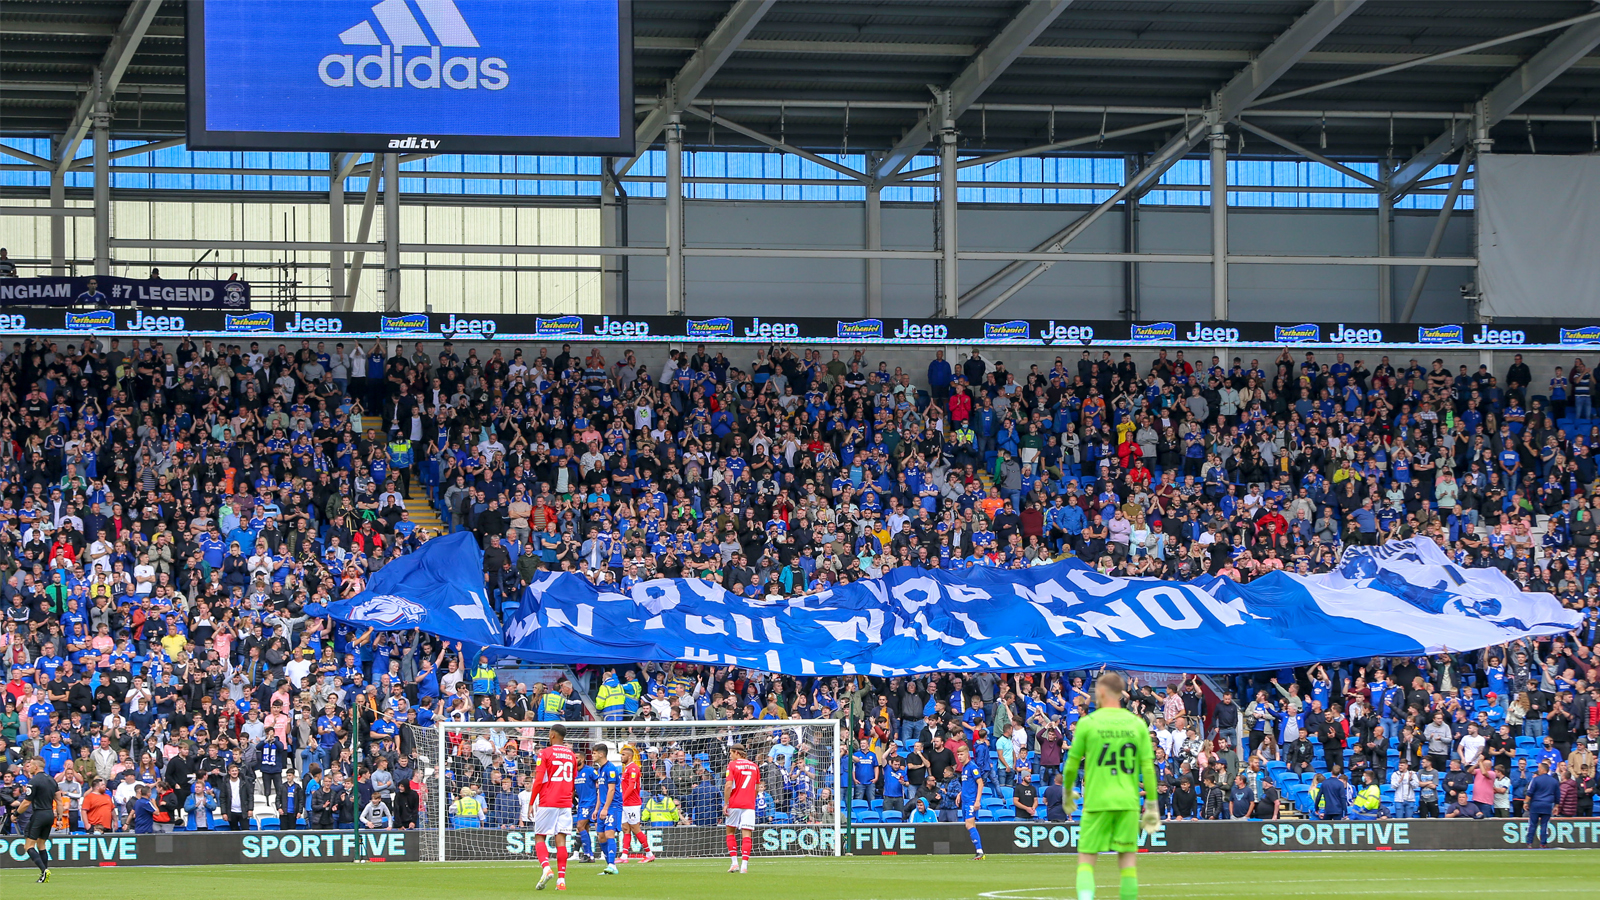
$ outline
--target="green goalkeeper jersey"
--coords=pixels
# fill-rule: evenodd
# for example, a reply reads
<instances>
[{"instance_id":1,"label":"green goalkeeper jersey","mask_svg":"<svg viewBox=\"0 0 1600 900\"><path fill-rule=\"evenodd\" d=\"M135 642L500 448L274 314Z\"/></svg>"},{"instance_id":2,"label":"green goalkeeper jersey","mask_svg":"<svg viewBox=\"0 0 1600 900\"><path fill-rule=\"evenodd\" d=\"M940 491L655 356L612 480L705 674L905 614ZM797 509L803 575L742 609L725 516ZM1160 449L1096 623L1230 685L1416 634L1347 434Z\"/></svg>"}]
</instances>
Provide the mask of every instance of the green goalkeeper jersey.
<instances>
[{"instance_id":1,"label":"green goalkeeper jersey","mask_svg":"<svg viewBox=\"0 0 1600 900\"><path fill-rule=\"evenodd\" d=\"M1153 799L1156 786L1152 745L1147 723L1139 717L1122 708L1100 708L1079 721L1070 747L1062 782L1069 787L1075 782L1080 765L1084 773L1083 812L1140 809L1140 777L1141 773Z\"/></svg>"}]
</instances>

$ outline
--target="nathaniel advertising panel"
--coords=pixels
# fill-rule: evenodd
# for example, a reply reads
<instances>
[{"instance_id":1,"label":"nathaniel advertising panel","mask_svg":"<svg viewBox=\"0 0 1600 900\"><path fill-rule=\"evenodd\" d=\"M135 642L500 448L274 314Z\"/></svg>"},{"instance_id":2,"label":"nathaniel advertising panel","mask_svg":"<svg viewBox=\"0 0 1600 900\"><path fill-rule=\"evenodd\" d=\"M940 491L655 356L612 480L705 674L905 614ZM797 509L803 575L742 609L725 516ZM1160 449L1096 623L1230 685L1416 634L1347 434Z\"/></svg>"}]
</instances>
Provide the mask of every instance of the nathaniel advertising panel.
<instances>
[{"instance_id":1,"label":"nathaniel advertising panel","mask_svg":"<svg viewBox=\"0 0 1600 900\"><path fill-rule=\"evenodd\" d=\"M620 154L632 152L631 23L625 0L206 0L189 3L189 146L193 149L279 149Z\"/></svg>"}]
</instances>

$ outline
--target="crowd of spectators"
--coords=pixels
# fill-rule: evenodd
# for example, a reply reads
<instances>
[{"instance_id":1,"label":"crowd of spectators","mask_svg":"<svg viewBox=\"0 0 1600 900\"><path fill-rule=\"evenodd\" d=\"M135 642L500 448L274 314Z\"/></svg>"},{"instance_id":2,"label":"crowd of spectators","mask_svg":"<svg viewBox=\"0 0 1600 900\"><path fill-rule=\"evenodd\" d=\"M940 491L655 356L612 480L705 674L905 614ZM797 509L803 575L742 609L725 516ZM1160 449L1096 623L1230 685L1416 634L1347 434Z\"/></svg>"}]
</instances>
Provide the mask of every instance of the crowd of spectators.
<instances>
[{"instance_id":1,"label":"crowd of spectators","mask_svg":"<svg viewBox=\"0 0 1600 900\"><path fill-rule=\"evenodd\" d=\"M1071 354L1013 369L977 349L915 373L868 361L865 351L761 347L743 369L718 350L674 351L654 369L605 347L514 349L300 340L299 346L86 337L79 341L17 341L0 357L0 666L0 815L15 829L18 761L39 755L64 789L63 828L250 827L264 804L283 827L418 822L429 800L416 790L430 726L449 720L507 721L496 737L451 743L481 795L514 797L537 739L523 722L582 716L588 694L602 718L848 718L857 724L839 761L796 751L768 758L770 820L808 816L839 764L856 820L948 816L946 761L963 745L995 773L985 812L994 818L1067 816L1054 775L1086 703L1081 672L1008 676L951 673L911 680L809 679L681 666L582 671L579 684L502 680L493 662L416 631L374 635L305 615L304 605L359 594L371 574L426 539L406 500L433 505L451 530L472 530L484 547L486 587L501 609L542 569L575 571L609 590L654 577L702 577L750 596L795 594L901 567L1035 566L1071 553L1110 575L1187 578L1210 572L1246 582L1270 570L1326 571L1343 544L1426 535L1464 566L1496 566L1526 590L1550 591L1585 617L1571 635L1485 651L1412 660L1331 660L1319 667L1135 688L1159 742L1163 803L1169 818L1279 815L1281 799L1309 814L1475 815L1516 808L1522 772L1548 762L1566 815L1590 811L1600 710L1597 488L1591 371L1579 360L1537 389L1520 355L1504 374L1313 353L1193 364L1180 352ZM679 746L644 747L652 785L693 822L699 778L670 774Z\"/></svg>"}]
</instances>

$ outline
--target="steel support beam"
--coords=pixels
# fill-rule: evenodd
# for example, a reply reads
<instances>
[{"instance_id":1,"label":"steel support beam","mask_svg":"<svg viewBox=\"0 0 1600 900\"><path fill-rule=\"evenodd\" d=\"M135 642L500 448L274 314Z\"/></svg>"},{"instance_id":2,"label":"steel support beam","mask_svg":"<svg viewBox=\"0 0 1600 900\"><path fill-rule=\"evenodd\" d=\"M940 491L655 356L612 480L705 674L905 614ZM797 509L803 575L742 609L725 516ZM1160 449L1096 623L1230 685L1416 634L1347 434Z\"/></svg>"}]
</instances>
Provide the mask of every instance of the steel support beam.
<instances>
[{"instance_id":1,"label":"steel support beam","mask_svg":"<svg viewBox=\"0 0 1600 900\"><path fill-rule=\"evenodd\" d=\"M1265 91L1351 15L1364 5L1365 0L1318 0L1315 4L1224 87L1218 94L1217 107L1224 122L1234 119L1260 97Z\"/></svg>"},{"instance_id":2,"label":"steel support beam","mask_svg":"<svg viewBox=\"0 0 1600 900\"><path fill-rule=\"evenodd\" d=\"M53 215L50 225L50 250L52 274L56 276L67 276L66 249L66 233L65 200L65 172L55 165L50 165L49 203ZM52 139L53 159L58 158L64 147L64 143L61 137Z\"/></svg>"},{"instance_id":3,"label":"steel support beam","mask_svg":"<svg viewBox=\"0 0 1600 900\"><path fill-rule=\"evenodd\" d=\"M711 113L699 107L691 107L684 111L729 129L766 145L800 157L821 166L858 180L867 180L866 174L850 168L839 163L764 134L752 128Z\"/></svg>"},{"instance_id":4,"label":"steel support beam","mask_svg":"<svg viewBox=\"0 0 1600 900\"><path fill-rule=\"evenodd\" d=\"M106 103L112 99L131 60L160 8L162 0L134 0L129 5L97 69L96 85L82 97L67 133L57 164L63 172L72 165L78 148L92 126L97 103Z\"/></svg>"},{"instance_id":5,"label":"steel support beam","mask_svg":"<svg viewBox=\"0 0 1600 900\"><path fill-rule=\"evenodd\" d=\"M603 245L614 245L619 242L618 231L619 208L616 179L608 175L600 181L600 221L601 241ZM621 315L622 311L619 305L619 299L616 268L618 257L607 256L602 258L601 295L602 299L601 310L606 315ZM607 172L615 171L609 167L613 160L604 158L603 163Z\"/></svg>"},{"instance_id":6,"label":"steel support beam","mask_svg":"<svg viewBox=\"0 0 1600 900\"><path fill-rule=\"evenodd\" d=\"M1382 181L1375 179L1299 144L1254 125L1241 118L1235 123L1241 128L1287 149L1310 160L1314 161L1376 189L1382 190L1386 187Z\"/></svg>"},{"instance_id":7,"label":"steel support beam","mask_svg":"<svg viewBox=\"0 0 1600 900\"><path fill-rule=\"evenodd\" d=\"M1122 315L1129 321L1135 321L1139 316L1140 294L1140 268L1137 260L1129 260L1123 264L1123 277L1124 301ZM1139 236L1140 204L1137 196L1130 195L1124 204L1123 215L1123 251L1130 254L1139 252ZM1135 155L1124 159L1125 180L1132 180L1141 168L1141 162Z\"/></svg>"},{"instance_id":8,"label":"steel support beam","mask_svg":"<svg viewBox=\"0 0 1600 900\"><path fill-rule=\"evenodd\" d=\"M957 164L957 139L951 93L946 91L939 100L943 116L940 132L940 156L941 166L939 186L940 202L940 248L942 252L940 287L940 316L953 318L959 315L960 299L959 267L957 254L959 249L958 226L958 202L959 186Z\"/></svg>"},{"instance_id":9,"label":"steel support beam","mask_svg":"<svg viewBox=\"0 0 1600 900\"><path fill-rule=\"evenodd\" d=\"M869 184L866 189L865 212L865 244L868 251L882 249L881 187ZM882 314L882 259L874 257L866 260L866 281L865 316L871 318L880 318Z\"/></svg>"},{"instance_id":10,"label":"steel support beam","mask_svg":"<svg viewBox=\"0 0 1600 900\"><path fill-rule=\"evenodd\" d=\"M1209 138L1210 150L1210 195L1212 235L1212 291L1212 320L1222 321L1228 318L1229 297L1228 292L1228 205L1227 136L1224 124L1219 122L1212 124Z\"/></svg>"},{"instance_id":11,"label":"steel support beam","mask_svg":"<svg viewBox=\"0 0 1600 900\"><path fill-rule=\"evenodd\" d=\"M329 241L333 244L342 244L345 239L345 197L343 172L347 156L360 156L355 154L332 153L330 158L329 217ZM345 255L343 249L331 249L329 253L328 280L332 306L337 309L344 308L343 290L346 284Z\"/></svg>"},{"instance_id":12,"label":"steel support beam","mask_svg":"<svg viewBox=\"0 0 1600 900\"><path fill-rule=\"evenodd\" d=\"M1060 250L1124 198L1144 190L1187 153L1209 132L1211 123L1224 123L1236 119L1247 107L1331 32L1362 6L1365 0L1319 0L1218 92L1215 106L1208 117L1174 137L1154 155L1144 170L1104 202L1038 246L1036 250ZM975 317L986 315L1048 269L1050 263L1035 266L978 312ZM977 297L1026 266L1019 261L1008 265L963 295L963 304Z\"/></svg>"},{"instance_id":13,"label":"steel support beam","mask_svg":"<svg viewBox=\"0 0 1600 900\"><path fill-rule=\"evenodd\" d=\"M666 269L665 273L666 311L668 315L681 315L686 312L684 289L682 142L682 127L679 115L674 112L666 127L666 172L665 201L666 223L665 231L666 245Z\"/></svg>"},{"instance_id":14,"label":"steel support beam","mask_svg":"<svg viewBox=\"0 0 1600 900\"><path fill-rule=\"evenodd\" d=\"M1482 116L1482 129L1490 129L1516 110L1556 78L1600 45L1600 20L1592 19L1573 26L1555 38L1484 96L1478 105L1477 115ZM1391 179L1392 191L1395 197L1403 196L1419 180L1465 145L1472 136L1471 130L1452 127L1449 132L1442 133L1417 154L1397 169Z\"/></svg>"},{"instance_id":15,"label":"steel support beam","mask_svg":"<svg viewBox=\"0 0 1600 900\"><path fill-rule=\"evenodd\" d=\"M376 205L379 180L375 175L369 174L364 198L361 218L356 238L353 255L344 292L343 310L348 312L354 310L364 264Z\"/></svg>"},{"instance_id":16,"label":"steel support beam","mask_svg":"<svg viewBox=\"0 0 1600 900\"><path fill-rule=\"evenodd\" d=\"M1057 253L1086 230L1103 215L1126 198L1139 192L1159 178L1170 166L1183 157L1210 129L1206 120L1200 120L1170 142L1132 179L1127 182L1100 204L1034 248L1034 253ZM974 314L974 319L985 316L1051 267L1054 262L1044 261L1035 266L988 304ZM1000 283L1012 274L1028 266L1028 261L1021 256L965 293L961 299L963 304L980 296L989 288Z\"/></svg>"},{"instance_id":17,"label":"steel support beam","mask_svg":"<svg viewBox=\"0 0 1600 900\"><path fill-rule=\"evenodd\" d=\"M401 220L399 201L399 164L398 154L387 153L383 155L384 216L384 263L385 271L384 294L384 311L397 314L402 311L400 258Z\"/></svg>"},{"instance_id":18,"label":"steel support beam","mask_svg":"<svg viewBox=\"0 0 1600 900\"><path fill-rule=\"evenodd\" d=\"M690 105L777 0L737 0L666 87L664 94L636 128L634 156L619 167L619 174L626 172L639 157L643 155L667 126L672 117L682 113Z\"/></svg>"},{"instance_id":19,"label":"steel support beam","mask_svg":"<svg viewBox=\"0 0 1600 900\"><path fill-rule=\"evenodd\" d=\"M108 106L102 98L94 104L92 116L94 172L93 179L94 239L94 274L101 276L110 275L111 261L110 255L111 223L109 138L110 116Z\"/></svg>"},{"instance_id":20,"label":"steel support beam","mask_svg":"<svg viewBox=\"0 0 1600 900\"><path fill-rule=\"evenodd\" d=\"M1391 194L1386 191L1379 194L1377 212L1377 256L1382 257L1392 256L1393 206L1393 199ZM1393 272L1389 266L1379 266L1377 273L1378 322L1388 323L1393 321Z\"/></svg>"},{"instance_id":21,"label":"steel support beam","mask_svg":"<svg viewBox=\"0 0 1600 900\"><path fill-rule=\"evenodd\" d=\"M1600 11L1544 25L1443 52L1416 57L1377 69L1290 91L1261 98L1255 102L1260 105L1278 102L1406 70L1420 66L1441 64L1453 59L1506 43L1510 43L1600 18Z\"/></svg>"},{"instance_id":22,"label":"steel support beam","mask_svg":"<svg viewBox=\"0 0 1600 900\"><path fill-rule=\"evenodd\" d=\"M1446 232L1447 227L1464 184L1468 170L1468 152L1464 150L1451 183L1423 256L1432 258L1436 255ZM1430 271L1431 266L1424 264L1419 267L1409 292L1399 322L1406 323L1411 322Z\"/></svg>"},{"instance_id":23,"label":"steel support beam","mask_svg":"<svg viewBox=\"0 0 1600 900\"><path fill-rule=\"evenodd\" d=\"M1070 4L1073 0L1028 0L1021 9L981 51L975 54L945 90L937 113L944 119L954 120L967 110L983 93ZM873 176L879 182L899 171L931 142L940 123L932 117L934 113L926 113L907 132L881 161Z\"/></svg>"}]
</instances>

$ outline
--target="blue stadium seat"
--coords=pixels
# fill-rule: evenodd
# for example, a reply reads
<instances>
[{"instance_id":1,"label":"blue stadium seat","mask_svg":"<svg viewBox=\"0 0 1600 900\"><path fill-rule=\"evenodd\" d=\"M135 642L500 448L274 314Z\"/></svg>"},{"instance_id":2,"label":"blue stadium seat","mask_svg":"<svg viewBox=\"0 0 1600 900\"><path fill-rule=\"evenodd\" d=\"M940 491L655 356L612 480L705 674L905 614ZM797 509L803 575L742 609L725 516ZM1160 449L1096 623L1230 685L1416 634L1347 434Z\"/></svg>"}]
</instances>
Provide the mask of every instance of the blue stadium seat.
<instances>
[{"instance_id":1,"label":"blue stadium seat","mask_svg":"<svg viewBox=\"0 0 1600 900\"><path fill-rule=\"evenodd\" d=\"M853 811L852 816L852 821L860 823L876 823L882 821L882 814L873 810L865 810L863 811Z\"/></svg>"}]
</instances>

